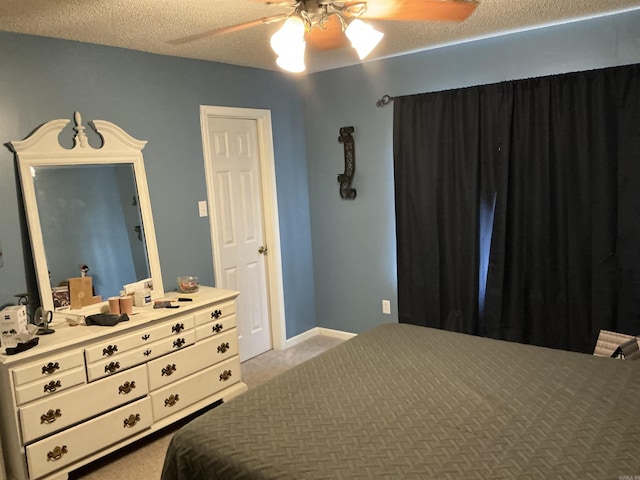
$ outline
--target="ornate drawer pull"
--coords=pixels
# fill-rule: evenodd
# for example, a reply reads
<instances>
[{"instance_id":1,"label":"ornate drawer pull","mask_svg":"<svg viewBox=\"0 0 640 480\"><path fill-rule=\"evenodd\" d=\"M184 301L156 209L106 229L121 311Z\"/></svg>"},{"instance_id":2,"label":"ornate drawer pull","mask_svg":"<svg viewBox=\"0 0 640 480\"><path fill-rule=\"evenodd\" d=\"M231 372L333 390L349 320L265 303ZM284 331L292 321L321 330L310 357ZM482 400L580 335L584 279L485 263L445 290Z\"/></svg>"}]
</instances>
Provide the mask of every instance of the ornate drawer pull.
<instances>
[{"instance_id":1,"label":"ornate drawer pull","mask_svg":"<svg viewBox=\"0 0 640 480\"><path fill-rule=\"evenodd\" d=\"M218 333L224 328L223 325L219 324L217 324L211 328L214 333Z\"/></svg>"},{"instance_id":2,"label":"ornate drawer pull","mask_svg":"<svg viewBox=\"0 0 640 480\"><path fill-rule=\"evenodd\" d=\"M53 449L53 451L48 452L47 455L47 461L55 461L59 460L62 456L68 453L68 450L66 445L61 446L63 447L58 446Z\"/></svg>"},{"instance_id":3,"label":"ornate drawer pull","mask_svg":"<svg viewBox=\"0 0 640 480\"><path fill-rule=\"evenodd\" d=\"M221 315L222 317L222 311L218 309L211 313L211 318L213 318L218 319Z\"/></svg>"},{"instance_id":4,"label":"ornate drawer pull","mask_svg":"<svg viewBox=\"0 0 640 480\"><path fill-rule=\"evenodd\" d=\"M105 366L105 373L113 373L120 368L120 363L118 362L112 362Z\"/></svg>"},{"instance_id":5,"label":"ornate drawer pull","mask_svg":"<svg viewBox=\"0 0 640 480\"><path fill-rule=\"evenodd\" d=\"M48 392L52 393L62 386L60 381L56 381L52 381L48 383L48 384L44 386L44 393Z\"/></svg>"},{"instance_id":6,"label":"ornate drawer pull","mask_svg":"<svg viewBox=\"0 0 640 480\"><path fill-rule=\"evenodd\" d=\"M176 404L179 400L179 395L177 394L173 395L172 393L166 400L165 398L164 405L166 407L172 407L176 405Z\"/></svg>"},{"instance_id":7,"label":"ornate drawer pull","mask_svg":"<svg viewBox=\"0 0 640 480\"><path fill-rule=\"evenodd\" d=\"M173 342L173 347L176 348L181 348L186 342L187 341L183 338L179 338Z\"/></svg>"},{"instance_id":8,"label":"ornate drawer pull","mask_svg":"<svg viewBox=\"0 0 640 480\"><path fill-rule=\"evenodd\" d=\"M57 370L60 368L59 364L58 362L52 363L51 362L44 366L42 368L42 374L44 375L48 375L52 374Z\"/></svg>"},{"instance_id":9,"label":"ornate drawer pull","mask_svg":"<svg viewBox=\"0 0 640 480\"><path fill-rule=\"evenodd\" d=\"M143 355L148 357L149 356L151 355L152 351L151 349L147 349L147 350L143 352Z\"/></svg>"},{"instance_id":10,"label":"ornate drawer pull","mask_svg":"<svg viewBox=\"0 0 640 480\"><path fill-rule=\"evenodd\" d=\"M41 424L50 424L56 421L56 419L61 417L62 416L61 411L60 409L56 409L55 411L51 409L47 413L42 415L41 418Z\"/></svg>"},{"instance_id":11,"label":"ornate drawer pull","mask_svg":"<svg viewBox=\"0 0 640 480\"><path fill-rule=\"evenodd\" d=\"M161 370L161 376L171 376L176 370L176 365L174 364L168 364L166 367Z\"/></svg>"},{"instance_id":12,"label":"ornate drawer pull","mask_svg":"<svg viewBox=\"0 0 640 480\"><path fill-rule=\"evenodd\" d=\"M110 356L117 352L119 350L118 349L117 345L109 345L108 347L103 349L103 356Z\"/></svg>"},{"instance_id":13,"label":"ornate drawer pull","mask_svg":"<svg viewBox=\"0 0 640 480\"><path fill-rule=\"evenodd\" d=\"M223 343L219 346L217 348L217 352L220 353L225 353L230 347L229 343L227 342L228 343Z\"/></svg>"},{"instance_id":14,"label":"ornate drawer pull","mask_svg":"<svg viewBox=\"0 0 640 480\"><path fill-rule=\"evenodd\" d=\"M136 386L135 381L128 382L128 381L119 387L119 394L129 394Z\"/></svg>"},{"instance_id":15,"label":"ornate drawer pull","mask_svg":"<svg viewBox=\"0 0 640 480\"><path fill-rule=\"evenodd\" d=\"M149 340L150 336L149 334L146 334L144 335L140 338L144 341L145 341Z\"/></svg>"},{"instance_id":16,"label":"ornate drawer pull","mask_svg":"<svg viewBox=\"0 0 640 480\"><path fill-rule=\"evenodd\" d=\"M176 325L172 326L171 330L173 334L174 333L179 333L185 329L184 324L185 323L177 323Z\"/></svg>"},{"instance_id":17,"label":"ornate drawer pull","mask_svg":"<svg viewBox=\"0 0 640 480\"><path fill-rule=\"evenodd\" d=\"M224 370L223 372L219 377L220 381L227 381L232 375L232 374L231 370Z\"/></svg>"},{"instance_id":18,"label":"ornate drawer pull","mask_svg":"<svg viewBox=\"0 0 640 480\"><path fill-rule=\"evenodd\" d=\"M141 418L140 414L131 414L128 418L124 420L124 428L130 428L136 425L141 419Z\"/></svg>"}]
</instances>

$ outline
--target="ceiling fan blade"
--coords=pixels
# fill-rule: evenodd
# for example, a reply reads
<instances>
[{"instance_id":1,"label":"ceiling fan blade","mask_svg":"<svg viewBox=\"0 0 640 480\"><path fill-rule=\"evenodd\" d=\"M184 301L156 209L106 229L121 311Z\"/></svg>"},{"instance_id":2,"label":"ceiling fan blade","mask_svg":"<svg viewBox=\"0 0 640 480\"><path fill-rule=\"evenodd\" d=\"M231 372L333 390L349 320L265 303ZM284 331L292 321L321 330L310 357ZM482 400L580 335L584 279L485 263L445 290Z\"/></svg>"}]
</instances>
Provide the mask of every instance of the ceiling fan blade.
<instances>
[{"instance_id":1,"label":"ceiling fan blade","mask_svg":"<svg viewBox=\"0 0 640 480\"><path fill-rule=\"evenodd\" d=\"M268 24L283 20L287 18L290 14L280 14L266 17L243 23L211 30L168 41L171 45L180 45L209 37L238 31L250 28L264 24Z\"/></svg>"},{"instance_id":2,"label":"ceiling fan blade","mask_svg":"<svg viewBox=\"0 0 640 480\"><path fill-rule=\"evenodd\" d=\"M261 3L265 3L269 5L286 6L294 6L296 2L295 0L251 0L254 2Z\"/></svg>"},{"instance_id":3,"label":"ceiling fan blade","mask_svg":"<svg viewBox=\"0 0 640 480\"><path fill-rule=\"evenodd\" d=\"M378 2L368 2L366 12L361 16L364 18L386 20L415 21L463 21L471 15L480 3L475 0L386 0Z\"/></svg>"},{"instance_id":4,"label":"ceiling fan blade","mask_svg":"<svg viewBox=\"0 0 640 480\"><path fill-rule=\"evenodd\" d=\"M325 25L325 29L316 26L306 33L305 38L307 46L315 50L328 50L346 47L350 44L342 29L342 24L335 15L330 15Z\"/></svg>"}]
</instances>

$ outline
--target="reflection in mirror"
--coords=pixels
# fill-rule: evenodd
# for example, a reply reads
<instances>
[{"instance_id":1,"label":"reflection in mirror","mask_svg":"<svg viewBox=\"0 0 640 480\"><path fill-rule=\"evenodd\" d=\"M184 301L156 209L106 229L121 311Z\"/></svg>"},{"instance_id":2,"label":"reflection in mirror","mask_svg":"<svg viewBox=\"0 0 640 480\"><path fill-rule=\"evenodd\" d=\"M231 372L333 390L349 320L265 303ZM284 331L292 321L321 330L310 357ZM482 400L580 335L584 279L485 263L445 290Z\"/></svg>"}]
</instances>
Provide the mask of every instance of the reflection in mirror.
<instances>
[{"instance_id":1,"label":"reflection in mirror","mask_svg":"<svg viewBox=\"0 0 640 480\"><path fill-rule=\"evenodd\" d=\"M87 273L92 278L93 294L106 298L119 295L123 285L150 277L140 211L138 206L134 172L131 164L107 164L102 165L46 166L35 167L32 172L51 286L56 287L66 285L68 278L82 276L81 266L86 265L89 269Z\"/></svg>"},{"instance_id":2,"label":"reflection in mirror","mask_svg":"<svg viewBox=\"0 0 640 480\"><path fill-rule=\"evenodd\" d=\"M69 310L70 297L73 314L84 315L108 308L106 299L119 294L125 285L151 278L152 298L159 298L164 294L152 214L142 152L146 142L135 139L115 124L100 119L88 123L103 142L96 148L89 144L80 114L75 112L73 146L68 149L63 133L70 121L66 119L52 120L40 126L24 140L9 142L8 146L15 154L19 170L40 297L40 304L46 310ZM100 296L103 303L93 304Z\"/></svg>"}]
</instances>

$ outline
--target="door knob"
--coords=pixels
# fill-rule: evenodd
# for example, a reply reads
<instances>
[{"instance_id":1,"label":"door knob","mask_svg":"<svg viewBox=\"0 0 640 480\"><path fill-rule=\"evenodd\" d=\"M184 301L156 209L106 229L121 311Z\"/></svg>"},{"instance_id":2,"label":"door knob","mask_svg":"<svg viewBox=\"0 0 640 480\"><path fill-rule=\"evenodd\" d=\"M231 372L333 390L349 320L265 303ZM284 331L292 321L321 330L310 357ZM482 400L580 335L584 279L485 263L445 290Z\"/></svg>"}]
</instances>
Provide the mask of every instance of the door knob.
<instances>
[{"instance_id":1,"label":"door knob","mask_svg":"<svg viewBox=\"0 0 640 480\"><path fill-rule=\"evenodd\" d=\"M264 255L268 254L267 253L267 246L265 245L263 245L258 248L258 253Z\"/></svg>"}]
</instances>

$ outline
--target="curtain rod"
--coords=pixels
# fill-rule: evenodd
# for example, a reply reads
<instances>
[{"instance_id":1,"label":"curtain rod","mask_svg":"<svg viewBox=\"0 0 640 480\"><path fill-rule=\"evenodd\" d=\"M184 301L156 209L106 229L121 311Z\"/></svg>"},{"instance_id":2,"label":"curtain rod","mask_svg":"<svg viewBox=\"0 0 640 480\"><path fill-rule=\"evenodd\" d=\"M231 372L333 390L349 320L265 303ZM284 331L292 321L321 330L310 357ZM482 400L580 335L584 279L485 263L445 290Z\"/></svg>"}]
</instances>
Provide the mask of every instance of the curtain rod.
<instances>
[{"instance_id":1,"label":"curtain rod","mask_svg":"<svg viewBox=\"0 0 640 480\"><path fill-rule=\"evenodd\" d=\"M376 102L376 106L379 107L383 107L391 103L394 99L395 98L388 95L384 95L383 97Z\"/></svg>"}]
</instances>

